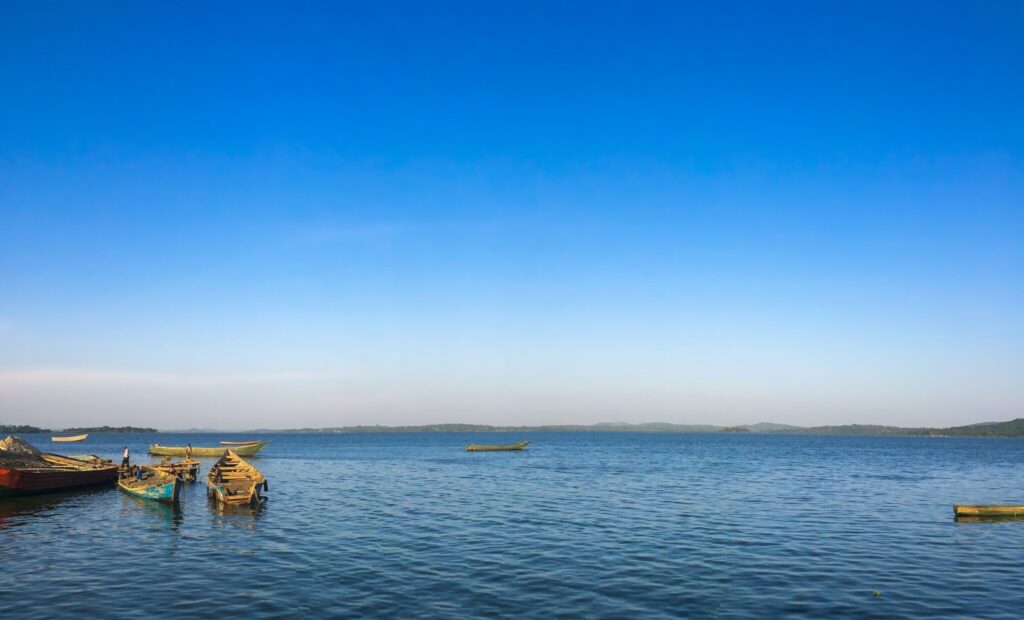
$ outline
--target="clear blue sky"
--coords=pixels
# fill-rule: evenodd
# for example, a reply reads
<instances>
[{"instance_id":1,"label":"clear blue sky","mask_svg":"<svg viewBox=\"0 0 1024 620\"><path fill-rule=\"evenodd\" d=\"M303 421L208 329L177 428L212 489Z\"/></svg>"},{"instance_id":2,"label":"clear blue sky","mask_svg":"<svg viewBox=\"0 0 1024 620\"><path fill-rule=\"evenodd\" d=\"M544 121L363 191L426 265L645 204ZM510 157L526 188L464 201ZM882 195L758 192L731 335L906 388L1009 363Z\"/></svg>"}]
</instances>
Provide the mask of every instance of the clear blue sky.
<instances>
[{"instance_id":1,"label":"clear blue sky","mask_svg":"<svg viewBox=\"0 0 1024 620\"><path fill-rule=\"evenodd\" d=\"M135 423L170 428L469 422L514 424L616 421L952 424L1024 416L1024 3L1014 2L670 2L162 3L4 2L0 7L0 422L51 425Z\"/></svg>"}]
</instances>

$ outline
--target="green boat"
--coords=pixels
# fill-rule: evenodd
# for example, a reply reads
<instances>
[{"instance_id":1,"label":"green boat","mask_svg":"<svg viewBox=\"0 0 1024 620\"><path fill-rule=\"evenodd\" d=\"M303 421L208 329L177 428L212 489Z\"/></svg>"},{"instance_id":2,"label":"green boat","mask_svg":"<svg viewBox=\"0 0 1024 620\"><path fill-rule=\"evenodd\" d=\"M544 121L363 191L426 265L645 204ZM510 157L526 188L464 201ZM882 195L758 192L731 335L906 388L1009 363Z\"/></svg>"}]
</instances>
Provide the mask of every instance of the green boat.
<instances>
[{"instance_id":1,"label":"green boat","mask_svg":"<svg viewBox=\"0 0 1024 620\"><path fill-rule=\"evenodd\" d=\"M140 498L169 503L176 503L179 499L181 483L179 477L144 467L141 471L141 478L133 477L120 478L117 483L119 488L127 493Z\"/></svg>"},{"instance_id":2,"label":"green boat","mask_svg":"<svg viewBox=\"0 0 1024 620\"><path fill-rule=\"evenodd\" d=\"M228 450L232 450L237 454L241 456L251 456L255 455L267 445L270 441L259 441L254 443L238 446L196 447L187 447L161 446L157 444L149 446L149 454L160 456L182 456L205 457L222 457Z\"/></svg>"},{"instance_id":3,"label":"green boat","mask_svg":"<svg viewBox=\"0 0 1024 620\"><path fill-rule=\"evenodd\" d=\"M485 445L471 444L466 447L466 451L475 452L506 451L520 451L525 450L530 441L523 441L516 444L500 445Z\"/></svg>"}]
</instances>

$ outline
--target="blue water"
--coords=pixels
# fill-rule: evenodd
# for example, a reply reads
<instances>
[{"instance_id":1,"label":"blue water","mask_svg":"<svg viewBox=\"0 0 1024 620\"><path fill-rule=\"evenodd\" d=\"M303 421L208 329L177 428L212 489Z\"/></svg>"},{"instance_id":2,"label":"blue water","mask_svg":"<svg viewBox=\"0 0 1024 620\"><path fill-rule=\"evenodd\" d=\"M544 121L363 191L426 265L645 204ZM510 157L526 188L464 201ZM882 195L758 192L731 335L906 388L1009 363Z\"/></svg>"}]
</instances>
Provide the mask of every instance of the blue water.
<instances>
[{"instance_id":1,"label":"blue water","mask_svg":"<svg viewBox=\"0 0 1024 620\"><path fill-rule=\"evenodd\" d=\"M261 456L252 460L269 478L269 499L263 510L218 511L207 501L202 483L187 487L179 510L137 499L110 488L0 501L0 545L6 577L0 580L0 613L4 618L129 617L182 614L200 617L398 616L459 618L468 616L589 617L1020 617L1024 608L1024 522L955 523L951 503L1024 503L1024 441L991 439L822 437L703 434L537 433L524 453L466 453L461 448L468 442L512 442L519 435L384 434L276 436ZM65 453L95 453L117 459L125 442L140 457L149 443L211 445L224 436L93 435L87 442L59 447ZM43 449L55 449L47 438L25 436Z\"/></svg>"}]
</instances>

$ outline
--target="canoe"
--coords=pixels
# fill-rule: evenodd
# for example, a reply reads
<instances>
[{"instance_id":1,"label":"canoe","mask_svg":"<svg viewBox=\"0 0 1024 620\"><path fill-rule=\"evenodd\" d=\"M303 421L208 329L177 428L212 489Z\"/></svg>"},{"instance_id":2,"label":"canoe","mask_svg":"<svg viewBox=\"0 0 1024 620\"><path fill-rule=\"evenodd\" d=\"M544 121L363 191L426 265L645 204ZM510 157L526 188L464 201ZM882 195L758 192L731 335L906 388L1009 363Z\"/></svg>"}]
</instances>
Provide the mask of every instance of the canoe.
<instances>
[{"instance_id":1,"label":"canoe","mask_svg":"<svg viewBox=\"0 0 1024 620\"><path fill-rule=\"evenodd\" d=\"M953 508L955 517L1009 517L1024 516L1024 505L964 505L954 504Z\"/></svg>"},{"instance_id":2,"label":"canoe","mask_svg":"<svg viewBox=\"0 0 1024 620\"><path fill-rule=\"evenodd\" d=\"M119 468L109 463L98 463L52 454L40 454L38 464L34 466L13 466L0 464L0 497L44 493L103 484L109 484L116 481Z\"/></svg>"},{"instance_id":3,"label":"canoe","mask_svg":"<svg viewBox=\"0 0 1024 620\"><path fill-rule=\"evenodd\" d=\"M88 433L79 435L64 437L52 436L51 439L52 442L79 442L83 441L88 438Z\"/></svg>"},{"instance_id":4,"label":"canoe","mask_svg":"<svg viewBox=\"0 0 1024 620\"><path fill-rule=\"evenodd\" d=\"M219 444L223 446L243 446L255 444L260 442L258 439L253 441L220 441Z\"/></svg>"},{"instance_id":5,"label":"canoe","mask_svg":"<svg viewBox=\"0 0 1024 620\"><path fill-rule=\"evenodd\" d=\"M177 462L171 462L169 458L166 458L160 463L145 466L154 470L179 477L182 481L191 482L197 481L200 468L200 462L186 458L185 460Z\"/></svg>"},{"instance_id":6,"label":"canoe","mask_svg":"<svg viewBox=\"0 0 1024 620\"><path fill-rule=\"evenodd\" d=\"M529 441L523 441L517 444L499 445L483 445L471 444L466 447L466 451L474 452L481 451L520 451L525 449L529 443Z\"/></svg>"},{"instance_id":7,"label":"canoe","mask_svg":"<svg viewBox=\"0 0 1024 620\"><path fill-rule=\"evenodd\" d=\"M134 496L161 502L174 503L179 500L181 482L177 476L144 467L141 480L130 476L118 479L117 484L120 489Z\"/></svg>"},{"instance_id":8,"label":"canoe","mask_svg":"<svg viewBox=\"0 0 1024 620\"><path fill-rule=\"evenodd\" d=\"M261 489L266 492L268 486L267 481L263 474L250 464L238 456L233 450L229 450L217 463L212 466L208 474L207 490L208 496L224 504L238 506L244 505L259 506L264 499L260 494Z\"/></svg>"},{"instance_id":9,"label":"canoe","mask_svg":"<svg viewBox=\"0 0 1024 620\"><path fill-rule=\"evenodd\" d=\"M263 449L270 441L260 441L255 443L233 448L227 446L215 447L191 447L191 456L210 457L219 457L223 456L232 448L238 456L253 456ZM188 456L187 447L180 447L162 446L155 444L149 447L149 454L161 456Z\"/></svg>"}]
</instances>

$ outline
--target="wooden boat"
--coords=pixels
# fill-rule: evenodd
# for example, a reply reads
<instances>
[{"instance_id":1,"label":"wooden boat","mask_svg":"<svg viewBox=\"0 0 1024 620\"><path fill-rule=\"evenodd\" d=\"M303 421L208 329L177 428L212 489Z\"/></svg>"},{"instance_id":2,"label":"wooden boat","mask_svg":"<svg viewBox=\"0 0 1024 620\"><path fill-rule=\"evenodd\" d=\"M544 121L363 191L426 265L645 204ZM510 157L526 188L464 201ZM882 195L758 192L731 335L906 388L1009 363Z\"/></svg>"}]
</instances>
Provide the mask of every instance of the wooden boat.
<instances>
[{"instance_id":1,"label":"wooden boat","mask_svg":"<svg viewBox=\"0 0 1024 620\"><path fill-rule=\"evenodd\" d=\"M191 456L208 457L220 457L225 455L229 450L233 450L238 456L252 456L256 454L267 445L270 441L260 441L253 443L232 448L227 446L215 447L191 447ZM155 444L149 447L149 454L161 456L189 456L187 447L180 447L162 446Z\"/></svg>"},{"instance_id":2,"label":"wooden boat","mask_svg":"<svg viewBox=\"0 0 1024 620\"><path fill-rule=\"evenodd\" d=\"M54 436L50 437L52 442L79 442L83 441L88 438L88 433L79 435L63 437Z\"/></svg>"},{"instance_id":3,"label":"wooden boat","mask_svg":"<svg viewBox=\"0 0 1024 620\"><path fill-rule=\"evenodd\" d=\"M483 445L471 444L466 447L466 451L474 452L481 451L520 451L525 449L529 443L529 441L523 441L517 444L499 445Z\"/></svg>"},{"instance_id":4,"label":"wooden boat","mask_svg":"<svg viewBox=\"0 0 1024 620\"><path fill-rule=\"evenodd\" d=\"M169 457L165 457L161 463L149 465L146 467L168 474L177 476L184 481L191 482L197 481L200 468L200 463L187 457L184 461L174 462L170 461Z\"/></svg>"},{"instance_id":5,"label":"wooden boat","mask_svg":"<svg viewBox=\"0 0 1024 620\"><path fill-rule=\"evenodd\" d=\"M169 503L176 503L179 499L181 481L177 476L143 466L141 470L141 479L130 475L118 479L117 484L121 490L140 498Z\"/></svg>"},{"instance_id":6,"label":"wooden boat","mask_svg":"<svg viewBox=\"0 0 1024 620\"><path fill-rule=\"evenodd\" d=\"M258 506L264 499L260 494L261 489L266 492L268 486L267 481L261 472L240 457L233 450L229 450L210 470L208 474L208 495L214 498L219 502L229 505L243 505Z\"/></svg>"},{"instance_id":7,"label":"wooden boat","mask_svg":"<svg viewBox=\"0 0 1024 620\"><path fill-rule=\"evenodd\" d=\"M220 441L219 444L223 446L243 446L255 444L261 442L258 440L251 441Z\"/></svg>"},{"instance_id":8,"label":"wooden boat","mask_svg":"<svg viewBox=\"0 0 1024 620\"><path fill-rule=\"evenodd\" d=\"M102 484L109 484L116 481L119 468L110 463L94 462L52 454L39 454L36 466L20 466L4 465L0 459L0 497L51 492Z\"/></svg>"},{"instance_id":9,"label":"wooden boat","mask_svg":"<svg viewBox=\"0 0 1024 620\"><path fill-rule=\"evenodd\" d=\"M1024 505L967 505L953 504L954 516L959 517L1024 517Z\"/></svg>"}]
</instances>

